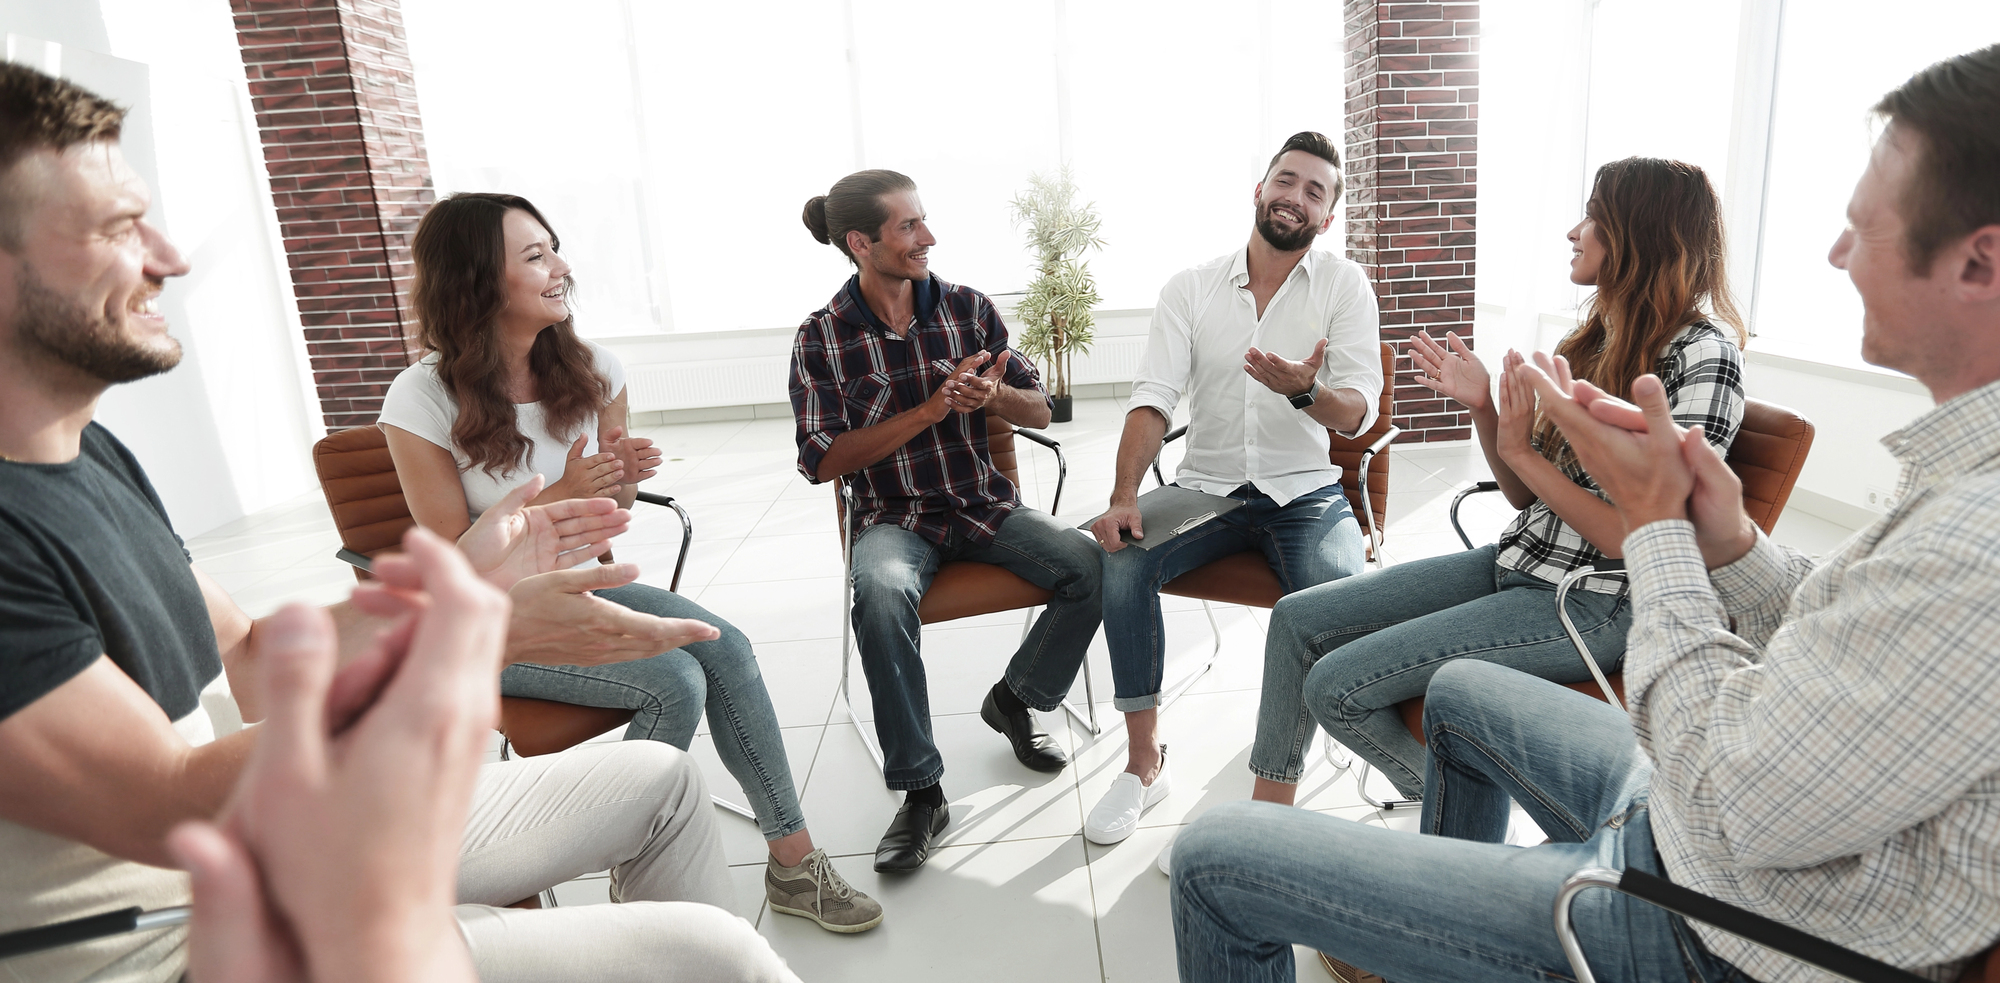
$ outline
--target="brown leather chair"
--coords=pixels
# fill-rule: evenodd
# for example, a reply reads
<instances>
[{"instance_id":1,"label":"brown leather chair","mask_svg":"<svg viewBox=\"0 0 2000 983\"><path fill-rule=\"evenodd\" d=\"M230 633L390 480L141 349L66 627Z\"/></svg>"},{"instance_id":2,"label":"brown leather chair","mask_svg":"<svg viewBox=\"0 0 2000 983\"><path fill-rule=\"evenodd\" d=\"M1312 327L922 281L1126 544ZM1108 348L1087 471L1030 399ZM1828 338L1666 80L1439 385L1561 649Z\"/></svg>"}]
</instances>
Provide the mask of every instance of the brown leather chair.
<instances>
[{"instance_id":1,"label":"brown leather chair","mask_svg":"<svg viewBox=\"0 0 2000 983\"><path fill-rule=\"evenodd\" d=\"M343 545L335 555L354 566L357 579L365 580L373 557L396 550L404 533L414 524L382 431L374 425L341 430L318 441L313 448L314 464ZM529 757L561 751L629 723L634 713L628 709L582 706L528 698L501 697L502 759L512 750ZM638 500L674 509L682 521L683 537L671 589L678 589L691 538L691 519L673 498L641 491ZM733 811L743 814L741 808L717 799Z\"/></svg>"},{"instance_id":2,"label":"brown leather chair","mask_svg":"<svg viewBox=\"0 0 2000 983\"><path fill-rule=\"evenodd\" d=\"M1053 594L999 566L971 561L953 561L941 565L918 605L920 624L931 624L1044 605ZM884 759L876 740L854 710L850 694L849 669L855 648L852 633L853 579L850 546L854 539L850 521L853 493L844 479L836 479L836 507L841 523L844 560L848 565L843 577L842 632L842 668L839 695L849 719L880 770ZM1058 468L1057 487L1047 512L1057 513L1066 476L1066 461L1059 442L1036 431L1018 429L995 414L986 414L988 450L994 467L1020 488L1017 435L1054 452ZM1096 717L1088 661L1082 665L1086 710L1080 712L1066 699L1063 708L1094 735L1102 732ZM1030 610L1023 622L1024 639L1034 613Z\"/></svg>"},{"instance_id":3,"label":"brown leather chair","mask_svg":"<svg viewBox=\"0 0 2000 983\"><path fill-rule=\"evenodd\" d=\"M1796 484L1815 438L1815 426L1795 410L1753 398L1746 400L1744 421L1724 458L1743 484L1744 507L1749 516L1767 535L1773 531ZM1574 584L1593 576L1624 577L1623 564L1614 561L1600 569L1587 568L1574 572L1559 585L1555 603L1573 642L1596 680L1563 685L1622 707L1625 694L1621 673L1603 674L1569 621L1562 599ZM1408 731L1420 742L1425 742L1422 723L1423 697L1419 697L1396 704ZM1471 543L1457 520L1457 506L1467 495L1498 489L1490 480L1460 493L1451 510L1454 529L1470 549Z\"/></svg>"},{"instance_id":4,"label":"brown leather chair","mask_svg":"<svg viewBox=\"0 0 2000 983\"><path fill-rule=\"evenodd\" d=\"M1383 564L1380 549L1385 536L1391 455L1384 453L1403 431L1392 425L1395 347L1385 341L1379 346L1385 383L1375 422L1368 431L1351 438L1329 430L1330 461L1341 469L1340 480L1354 514L1367 528L1367 556L1379 569ZM1219 559L1175 578L1162 588L1162 593L1199 599L1205 602L1220 602L1270 609L1284 595L1279 580L1260 551L1250 550ZM1204 665L1163 692L1161 706L1169 705L1211 669L1220 652L1221 633L1210 610L1209 619L1216 643ZM1187 426L1169 432L1163 444L1185 436ZM1157 481L1166 484L1156 458L1152 466Z\"/></svg>"}]
</instances>

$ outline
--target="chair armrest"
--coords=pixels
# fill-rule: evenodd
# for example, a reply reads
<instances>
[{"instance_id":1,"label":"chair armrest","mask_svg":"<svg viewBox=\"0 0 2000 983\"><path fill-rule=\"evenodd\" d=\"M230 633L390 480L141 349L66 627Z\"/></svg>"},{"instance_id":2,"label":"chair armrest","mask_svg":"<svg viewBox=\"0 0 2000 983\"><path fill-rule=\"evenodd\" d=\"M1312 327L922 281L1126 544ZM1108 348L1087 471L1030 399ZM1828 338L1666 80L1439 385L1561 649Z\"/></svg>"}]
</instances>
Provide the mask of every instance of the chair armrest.
<instances>
[{"instance_id":1,"label":"chair armrest","mask_svg":"<svg viewBox=\"0 0 2000 983\"><path fill-rule=\"evenodd\" d=\"M1482 480L1463 490L1455 496L1450 507L1450 522L1467 550L1475 548L1460 524L1459 515L1460 504L1468 497L1475 494L1499 491L1499 483L1494 480Z\"/></svg>"},{"instance_id":2,"label":"chair armrest","mask_svg":"<svg viewBox=\"0 0 2000 983\"><path fill-rule=\"evenodd\" d=\"M1018 436L1049 449L1055 453L1058 465L1058 485L1048 513L1052 516L1058 512L1067 472L1066 461L1060 442L1037 431L1017 428L1014 432Z\"/></svg>"},{"instance_id":3,"label":"chair armrest","mask_svg":"<svg viewBox=\"0 0 2000 983\"><path fill-rule=\"evenodd\" d=\"M635 501L672 509L679 516L683 529L683 536L669 590L676 594L683 575L691 544L692 534L691 520L686 510L670 496L638 490Z\"/></svg>"},{"instance_id":4,"label":"chair armrest","mask_svg":"<svg viewBox=\"0 0 2000 983\"><path fill-rule=\"evenodd\" d=\"M1391 426L1364 450L1363 455L1364 460L1382 452L1388 448L1403 432L1400 427Z\"/></svg>"},{"instance_id":5,"label":"chair armrest","mask_svg":"<svg viewBox=\"0 0 2000 983\"><path fill-rule=\"evenodd\" d=\"M335 557L365 572L372 571L372 558L350 549L344 547L337 549Z\"/></svg>"},{"instance_id":6,"label":"chair armrest","mask_svg":"<svg viewBox=\"0 0 2000 983\"><path fill-rule=\"evenodd\" d=\"M191 906L180 906L147 911L133 905L127 908L38 927L0 933L0 960L130 932L154 930L187 923L191 917Z\"/></svg>"},{"instance_id":7,"label":"chair armrest","mask_svg":"<svg viewBox=\"0 0 2000 983\"><path fill-rule=\"evenodd\" d=\"M1168 444L1184 436L1188 429L1187 425L1171 429L1163 438L1161 444L1162 450ZM1150 466L1158 484L1163 487L1165 483L1158 461L1158 453L1155 457Z\"/></svg>"},{"instance_id":8,"label":"chair armrest","mask_svg":"<svg viewBox=\"0 0 2000 983\"><path fill-rule=\"evenodd\" d=\"M1573 570L1558 582L1555 594L1555 603L1559 619L1578 654L1597 683L1607 702L1621 710L1627 709L1612 688L1607 677L1588 648L1570 616L1566 606L1566 596L1576 584L1593 577L1608 577L1624 580L1628 576L1621 558L1601 558L1590 567Z\"/></svg>"},{"instance_id":9,"label":"chair armrest","mask_svg":"<svg viewBox=\"0 0 2000 983\"><path fill-rule=\"evenodd\" d=\"M1689 919L1702 922L1856 983L1920 983L1924 978L1765 917L1638 870L1613 871L1604 867L1583 868L1565 880L1555 900L1555 929L1578 983L1595 983L1571 925L1570 910L1576 896L1591 888L1608 888Z\"/></svg>"}]
</instances>

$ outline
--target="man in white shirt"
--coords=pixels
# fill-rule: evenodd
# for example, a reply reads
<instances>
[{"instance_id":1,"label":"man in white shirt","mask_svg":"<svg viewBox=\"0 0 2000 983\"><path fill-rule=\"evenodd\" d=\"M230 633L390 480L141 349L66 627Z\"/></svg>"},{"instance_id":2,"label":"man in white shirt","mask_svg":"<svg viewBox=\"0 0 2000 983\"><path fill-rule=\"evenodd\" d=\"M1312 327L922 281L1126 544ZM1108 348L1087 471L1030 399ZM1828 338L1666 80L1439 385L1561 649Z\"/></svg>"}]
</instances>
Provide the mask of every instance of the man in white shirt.
<instances>
[{"instance_id":1,"label":"man in white shirt","mask_svg":"<svg viewBox=\"0 0 2000 983\"><path fill-rule=\"evenodd\" d=\"M1262 551L1287 594L1357 572L1363 564L1362 536L1329 459L1328 430L1354 436L1373 425L1382 388L1376 295L1359 266L1331 252L1311 250L1314 239L1334 225L1342 186L1338 149L1324 134L1302 131L1287 140L1256 187L1254 231L1245 247L1178 274L1164 287L1154 313L1146 354L1132 391L1109 509L1090 529L1104 549L1104 619L1115 683L1115 707L1126 715L1129 740L1128 765L1085 822L1086 835L1096 843L1116 843L1130 835L1143 811L1167 796L1171 784L1156 726L1165 647L1159 595L1161 585L1197 567L1239 552ZM1185 532L1153 529L1152 536L1170 539L1152 548L1126 548L1121 533L1143 541L1147 535L1136 504L1140 479L1157 456L1176 407L1185 395L1190 403L1186 450L1174 484L1245 504Z\"/></svg>"}]
</instances>

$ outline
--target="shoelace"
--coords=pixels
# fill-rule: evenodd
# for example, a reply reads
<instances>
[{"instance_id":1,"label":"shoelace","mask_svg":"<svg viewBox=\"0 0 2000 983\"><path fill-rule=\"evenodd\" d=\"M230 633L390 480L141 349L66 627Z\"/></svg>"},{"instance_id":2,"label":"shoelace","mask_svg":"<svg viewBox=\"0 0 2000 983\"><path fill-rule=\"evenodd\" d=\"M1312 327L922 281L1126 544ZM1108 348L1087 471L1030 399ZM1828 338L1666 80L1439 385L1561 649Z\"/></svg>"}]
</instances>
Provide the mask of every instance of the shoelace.
<instances>
[{"instance_id":1,"label":"shoelace","mask_svg":"<svg viewBox=\"0 0 2000 983\"><path fill-rule=\"evenodd\" d=\"M831 890L836 900L847 901L853 896L854 890L841 876L832 865L829 857L821 850L817 850L808 858L807 867L816 887L815 910L824 913L824 892Z\"/></svg>"}]
</instances>

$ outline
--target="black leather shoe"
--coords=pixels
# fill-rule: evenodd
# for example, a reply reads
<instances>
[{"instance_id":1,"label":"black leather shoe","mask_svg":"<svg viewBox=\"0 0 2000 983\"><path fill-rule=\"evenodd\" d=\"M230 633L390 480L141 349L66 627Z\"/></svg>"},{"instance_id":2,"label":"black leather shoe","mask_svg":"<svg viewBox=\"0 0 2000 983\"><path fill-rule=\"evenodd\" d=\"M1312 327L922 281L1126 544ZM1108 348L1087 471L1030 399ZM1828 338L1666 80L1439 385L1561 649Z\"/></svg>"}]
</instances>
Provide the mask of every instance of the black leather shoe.
<instances>
[{"instance_id":1,"label":"black leather shoe","mask_svg":"<svg viewBox=\"0 0 2000 983\"><path fill-rule=\"evenodd\" d=\"M1004 712L998 706L995 694L999 686L1005 685L1004 680L988 693L982 705L981 716L986 723L1009 740L1019 761L1031 769L1043 772L1059 772L1068 765L1067 755L1051 735L1038 729L1031 710L1024 708L1015 713Z\"/></svg>"},{"instance_id":2,"label":"black leather shoe","mask_svg":"<svg viewBox=\"0 0 2000 983\"><path fill-rule=\"evenodd\" d=\"M905 800L879 843L874 862L876 872L899 871L914 871L925 863L930 852L932 840L945 829L949 821L948 804L932 805Z\"/></svg>"}]
</instances>

